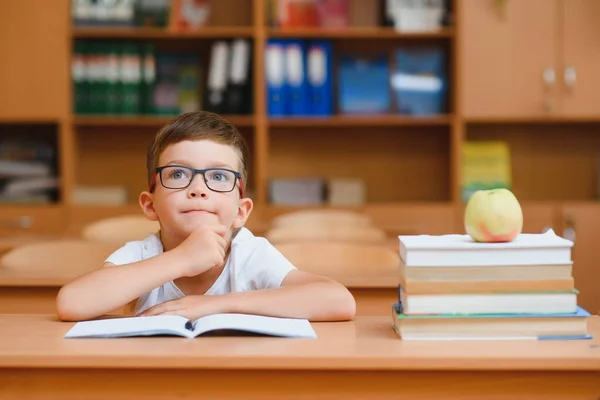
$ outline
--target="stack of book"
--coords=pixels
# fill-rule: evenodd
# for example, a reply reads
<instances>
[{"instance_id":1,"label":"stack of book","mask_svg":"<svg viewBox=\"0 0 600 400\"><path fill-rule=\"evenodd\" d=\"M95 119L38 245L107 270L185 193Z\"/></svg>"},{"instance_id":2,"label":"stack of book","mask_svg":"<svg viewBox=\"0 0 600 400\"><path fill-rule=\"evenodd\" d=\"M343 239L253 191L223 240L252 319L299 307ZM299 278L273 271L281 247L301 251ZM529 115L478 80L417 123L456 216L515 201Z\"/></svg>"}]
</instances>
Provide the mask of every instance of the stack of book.
<instances>
[{"instance_id":1,"label":"stack of book","mask_svg":"<svg viewBox=\"0 0 600 400\"><path fill-rule=\"evenodd\" d=\"M467 235L422 235L400 236L400 281L398 302L392 306L393 327L403 340L444 340L579 339L590 338L587 329L587 318L590 314L577 305L577 292L572 274L573 264L571 258L572 242L556 235L550 230L542 234L520 234L513 242L499 243L476 243Z\"/></svg>"}]
</instances>

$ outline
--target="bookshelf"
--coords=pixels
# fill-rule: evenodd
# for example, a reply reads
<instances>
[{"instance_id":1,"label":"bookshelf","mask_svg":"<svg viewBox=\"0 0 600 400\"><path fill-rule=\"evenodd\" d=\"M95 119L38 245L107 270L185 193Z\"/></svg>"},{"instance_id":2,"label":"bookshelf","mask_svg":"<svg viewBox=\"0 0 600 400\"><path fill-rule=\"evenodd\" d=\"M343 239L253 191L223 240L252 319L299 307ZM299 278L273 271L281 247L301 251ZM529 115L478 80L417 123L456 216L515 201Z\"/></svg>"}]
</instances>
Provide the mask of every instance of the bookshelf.
<instances>
[{"instance_id":1,"label":"bookshelf","mask_svg":"<svg viewBox=\"0 0 600 400\"><path fill-rule=\"evenodd\" d=\"M163 28L74 28L71 36L75 39L109 39L113 38L122 39L170 39L174 40L189 39L210 39L236 37L253 37L254 31L253 27L243 26L238 27L208 27L201 30L189 32L176 32Z\"/></svg>"},{"instance_id":2,"label":"bookshelf","mask_svg":"<svg viewBox=\"0 0 600 400\"><path fill-rule=\"evenodd\" d=\"M393 28L377 27L350 27L348 28L330 28L326 29L318 28L307 28L267 29L266 36L273 38L317 38L342 40L353 39L368 39L387 40L410 39L418 40L421 39L435 39L452 38L454 35L454 30L450 28L441 29L433 32L412 32L400 33Z\"/></svg>"},{"instance_id":3,"label":"bookshelf","mask_svg":"<svg viewBox=\"0 0 600 400\"><path fill-rule=\"evenodd\" d=\"M526 98L539 97L535 111L504 103L489 108L495 99L473 90L477 87L504 90L498 97L511 97L509 91L515 85L502 81L491 86L485 75L473 69L482 65L492 70L494 49L506 50L509 40L528 28L527 22L516 18L517 13L532 13L540 0L530 0L524 5L510 5L506 17L512 33L508 40L497 37L505 27L488 6L475 6L472 0L450 0L451 25L432 32L400 33L391 28L379 26L379 2L350 1L350 26L346 28L271 28L267 23L266 0L211 0L211 19L206 27L193 31L180 31L168 28L77 27L70 23L70 2L66 0L55 6L45 6L37 0L28 0L31 5L48 8L50 13L43 23L39 16L29 16L29 47L38 49L43 32L33 26L55 26L66 40L53 39L46 50L54 55L49 74L61 79L44 80L38 95L54 89L56 100L48 112L37 114L21 103L16 111L0 111L0 121L16 118L31 122L53 118L59 125L64 196L58 207L74 207L69 194L77 184L125 183L131 196L127 207L136 206L136 193L143 185L141 161L145 143L157 129L169 120L168 116L125 116L75 115L72 111L72 89L68 69L75 40L128 40L153 43L159 49L172 49L199 53L206 71L210 44L219 39L241 37L250 38L253 46L253 114L226 116L246 137L252 148L253 175L251 181L257 208L294 209L270 204L268 183L271 178L309 175L340 176L357 176L369 181L367 208L382 203L403 205L409 202L437 203L460 206L460 150L464 140L507 139L512 150L516 194L524 201L575 201L590 202L595 200L595 149L598 144L593 133L600 120L600 112L581 115L542 112L545 90L537 85ZM373 116L334 115L329 117L297 117L269 118L266 113L264 65L265 41L270 38L331 39L334 56L345 52L356 54L389 53L398 46L441 46L447 51L450 82L445 114L418 118L393 113ZM549 16L562 11L563 4L544 13L540 24L544 31L555 34ZM97 171L110 156L119 161L99 177ZM566 130L579 138L565 147L562 142ZM549 161L561 149L561 169ZM538 38L525 35L524 49L530 48ZM554 177L552 185L546 185L543 178L549 171ZM15 18L26 2L9 10ZM27 70L37 80L42 73ZM503 57L501 64L511 63L510 57ZM118 172L120 167L130 171L124 175ZM13 47L6 51L23 53ZM559 52L550 48L541 53ZM574 174L583 179L569 179ZM14 94L21 91L11 87ZM538 62L539 54L531 62Z\"/></svg>"},{"instance_id":4,"label":"bookshelf","mask_svg":"<svg viewBox=\"0 0 600 400\"><path fill-rule=\"evenodd\" d=\"M211 20L205 28L191 32L152 28L85 28L71 26L70 1L12 0L0 3L1 35L20 39L0 41L0 51L6 56L0 66L0 128L14 124L54 126L58 145L61 185L59 202L46 205L0 204L1 214L11 217L3 232L76 233L85 223L104 217L138 212L137 193L145 187L144 157L148 140L170 117L75 115L72 111L71 57L75 40L152 42L158 49L171 49L199 54L205 72L211 43L219 39L242 37L251 39L253 54L253 114L225 116L241 130L252 150L250 186L256 206L249 225L262 226L272 217L297 208L269 203L269 179L319 175L325 178L351 176L364 179L368 184L368 204L357 208L366 212L390 234L462 232L460 158L462 147L467 140L503 140L510 144L514 191L523 204L526 231L537 232L552 226L559 234L568 226L578 232L574 257L584 301L597 307L590 290L599 290L592 276L597 255L592 238L599 236L598 173L600 114L600 78L590 71L600 70L600 60L591 39L600 33L593 19L581 18L597 10L596 0L527 0L506 3L502 12L493 0L450 0L451 26L431 33L401 33L378 25L379 5L378 1L350 0L350 27L343 29L274 29L267 25L266 0L211 0ZM268 118L266 107L264 60L266 41L271 38L327 39L332 43L334 55L389 53L398 47L440 46L446 50L449 87L445 114L419 118L390 113L376 116L352 116ZM73 190L79 185L124 185L130 196L125 206L80 205L73 203ZM569 84L563 70L571 65L577 69L577 83ZM29 228L17 228L23 217L35 219ZM554 81L546 82L544 72L549 68L554 70Z\"/></svg>"},{"instance_id":5,"label":"bookshelf","mask_svg":"<svg viewBox=\"0 0 600 400\"><path fill-rule=\"evenodd\" d=\"M147 126L156 128L160 128L173 118L172 117L160 116L77 116L73 116L73 125L79 127L123 127L128 126L132 127ZM222 115L225 118L237 127L251 127L255 124L254 116L250 115Z\"/></svg>"}]
</instances>

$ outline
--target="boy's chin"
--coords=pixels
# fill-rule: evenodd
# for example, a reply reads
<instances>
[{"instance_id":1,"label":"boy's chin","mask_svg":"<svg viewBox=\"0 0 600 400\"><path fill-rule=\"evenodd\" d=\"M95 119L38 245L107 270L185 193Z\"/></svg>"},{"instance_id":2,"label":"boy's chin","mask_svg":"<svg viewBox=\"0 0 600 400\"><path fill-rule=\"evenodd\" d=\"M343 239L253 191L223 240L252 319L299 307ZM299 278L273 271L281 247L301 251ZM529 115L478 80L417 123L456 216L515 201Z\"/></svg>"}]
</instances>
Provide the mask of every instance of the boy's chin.
<instances>
[{"instance_id":1,"label":"boy's chin","mask_svg":"<svg viewBox=\"0 0 600 400\"><path fill-rule=\"evenodd\" d=\"M204 226L212 226L222 224L219 218L216 214L202 213L188 213L183 215L183 220L182 226L191 233L191 232Z\"/></svg>"}]
</instances>

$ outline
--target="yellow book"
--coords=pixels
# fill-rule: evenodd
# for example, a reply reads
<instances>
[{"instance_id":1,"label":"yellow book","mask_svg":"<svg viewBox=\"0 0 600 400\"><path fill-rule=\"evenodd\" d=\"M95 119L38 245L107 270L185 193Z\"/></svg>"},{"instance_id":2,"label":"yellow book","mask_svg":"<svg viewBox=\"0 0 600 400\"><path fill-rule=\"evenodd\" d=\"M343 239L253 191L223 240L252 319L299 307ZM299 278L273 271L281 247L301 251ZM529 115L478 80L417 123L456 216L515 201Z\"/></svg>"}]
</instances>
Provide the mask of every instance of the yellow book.
<instances>
[{"instance_id":1,"label":"yellow book","mask_svg":"<svg viewBox=\"0 0 600 400\"><path fill-rule=\"evenodd\" d=\"M466 202L475 191L497 188L504 188L511 189L512 183L512 176L510 156L510 151L507 143L500 141L468 141L464 144L461 165L461 177L462 199Z\"/></svg>"}]
</instances>

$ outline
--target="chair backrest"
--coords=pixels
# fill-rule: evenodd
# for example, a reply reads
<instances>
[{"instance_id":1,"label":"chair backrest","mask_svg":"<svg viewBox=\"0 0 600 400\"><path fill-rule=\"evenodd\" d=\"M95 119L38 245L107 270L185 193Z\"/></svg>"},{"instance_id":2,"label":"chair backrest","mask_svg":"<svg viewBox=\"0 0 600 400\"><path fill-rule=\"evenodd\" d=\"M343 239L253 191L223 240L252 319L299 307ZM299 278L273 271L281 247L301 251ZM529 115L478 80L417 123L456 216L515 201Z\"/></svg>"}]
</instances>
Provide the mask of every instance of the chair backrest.
<instances>
[{"instance_id":1,"label":"chair backrest","mask_svg":"<svg viewBox=\"0 0 600 400\"><path fill-rule=\"evenodd\" d=\"M293 212L283 214L273 218L271 222L271 227L275 228L290 227L313 225L342 226L368 227L372 226L370 218L366 215L357 212L341 210L300 210Z\"/></svg>"},{"instance_id":2,"label":"chair backrest","mask_svg":"<svg viewBox=\"0 0 600 400\"><path fill-rule=\"evenodd\" d=\"M159 224L155 221L150 221L143 216L137 215L123 215L99 220L85 226L81 233L82 238L92 241L96 241L108 243L123 244L128 241L143 240L149 234L159 231Z\"/></svg>"},{"instance_id":3,"label":"chair backrest","mask_svg":"<svg viewBox=\"0 0 600 400\"><path fill-rule=\"evenodd\" d=\"M77 239L59 239L26 244L15 248L4 254L0 259L0 268L32 276L52 278L60 278L64 280L68 280L102 267L105 259L119 247L114 245L100 242L93 242Z\"/></svg>"},{"instance_id":4,"label":"chair backrest","mask_svg":"<svg viewBox=\"0 0 600 400\"><path fill-rule=\"evenodd\" d=\"M300 270L315 273L336 279L341 276L349 277L380 276L389 276L396 280L399 273L400 259L398 253L389 248L389 246L370 244L363 244L340 242L299 242L275 245L277 249Z\"/></svg>"},{"instance_id":5,"label":"chair backrest","mask_svg":"<svg viewBox=\"0 0 600 400\"><path fill-rule=\"evenodd\" d=\"M317 241L342 242L367 243L384 243L386 240L386 235L383 230L373 227L363 227L336 225L300 225L302 226L273 228L266 232L265 237L274 244L294 242Z\"/></svg>"}]
</instances>

